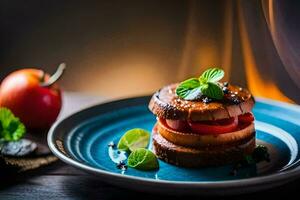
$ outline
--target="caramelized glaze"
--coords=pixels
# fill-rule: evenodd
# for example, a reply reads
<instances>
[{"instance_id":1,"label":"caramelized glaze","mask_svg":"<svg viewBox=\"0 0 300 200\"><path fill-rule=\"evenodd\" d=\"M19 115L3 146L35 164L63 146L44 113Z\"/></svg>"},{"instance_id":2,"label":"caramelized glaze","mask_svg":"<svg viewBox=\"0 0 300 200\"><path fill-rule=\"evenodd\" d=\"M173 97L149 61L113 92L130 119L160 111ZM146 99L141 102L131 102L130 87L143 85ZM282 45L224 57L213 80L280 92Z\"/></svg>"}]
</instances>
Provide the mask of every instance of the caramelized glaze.
<instances>
[{"instance_id":1,"label":"caramelized glaze","mask_svg":"<svg viewBox=\"0 0 300 200\"><path fill-rule=\"evenodd\" d=\"M211 101L206 103L202 100L206 97L203 97L199 99L191 101L189 100L185 100L177 96L175 92L176 88L178 84L172 84L161 89L158 95L158 99L159 99L165 103L175 107L180 110L184 110L191 109L195 111L214 110L219 109L223 109L230 105L237 104L239 104L248 100L252 97L248 90L242 88L237 86L229 85L228 88L228 93L223 95L224 96L222 100L209 100Z\"/></svg>"}]
</instances>

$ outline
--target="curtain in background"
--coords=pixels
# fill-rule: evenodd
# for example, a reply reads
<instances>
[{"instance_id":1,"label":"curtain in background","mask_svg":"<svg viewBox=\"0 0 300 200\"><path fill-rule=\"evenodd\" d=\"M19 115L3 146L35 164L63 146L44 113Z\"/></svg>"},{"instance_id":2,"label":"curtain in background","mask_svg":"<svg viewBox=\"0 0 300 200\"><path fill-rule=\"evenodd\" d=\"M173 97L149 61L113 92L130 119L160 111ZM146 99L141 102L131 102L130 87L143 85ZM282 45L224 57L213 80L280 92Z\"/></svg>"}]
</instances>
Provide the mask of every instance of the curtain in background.
<instances>
[{"instance_id":1,"label":"curtain in background","mask_svg":"<svg viewBox=\"0 0 300 200\"><path fill-rule=\"evenodd\" d=\"M188 25L182 61L178 73L179 81L188 75L196 74L203 70L208 66L219 65L223 67L227 74L226 78L235 83L238 83L249 88L254 95L264 97L290 102L296 102L300 103L300 50L299 52L300 13L298 12L300 5L297 1L283 1L266 0L262 1L225 1L223 8L222 26L221 35L221 40L217 43L201 36L208 30L198 22L202 20L201 15L198 11L201 6L201 2L197 1L191 2L189 16ZM192 68L190 66L200 66Z\"/></svg>"}]
</instances>

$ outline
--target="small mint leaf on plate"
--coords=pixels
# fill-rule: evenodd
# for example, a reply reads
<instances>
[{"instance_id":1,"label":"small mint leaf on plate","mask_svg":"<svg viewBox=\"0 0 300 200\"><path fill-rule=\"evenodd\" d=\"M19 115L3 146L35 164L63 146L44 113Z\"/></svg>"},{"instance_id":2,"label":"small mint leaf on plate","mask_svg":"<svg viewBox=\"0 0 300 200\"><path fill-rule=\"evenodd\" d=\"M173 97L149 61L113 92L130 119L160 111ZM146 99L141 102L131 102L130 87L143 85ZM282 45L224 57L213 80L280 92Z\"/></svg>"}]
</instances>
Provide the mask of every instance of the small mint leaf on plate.
<instances>
[{"instance_id":1,"label":"small mint leaf on plate","mask_svg":"<svg viewBox=\"0 0 300 200\"><path fill-rule=\"evenodd\" d=\"M155 154L149 150L141 148L135 150L129 155L128 159L128 163L127 163L129 167L141 170L154 170L159 168L159 164L157 158Z\"/></svg>"},{"instance_id":2,"label":"small mint leaf on plate","mask_svg":"<svg viewBox=\"0 0 300 200\"><path fill-rule=\"evenodd\" d=\"M137 128L135 128L128 131L123 135L119 141L118 146L117 144L118 149L126 151L133 151L139 148L145 148L148 146L150 137L150 133L147 131L143 129Z\"/></svg>"}]
</instances>

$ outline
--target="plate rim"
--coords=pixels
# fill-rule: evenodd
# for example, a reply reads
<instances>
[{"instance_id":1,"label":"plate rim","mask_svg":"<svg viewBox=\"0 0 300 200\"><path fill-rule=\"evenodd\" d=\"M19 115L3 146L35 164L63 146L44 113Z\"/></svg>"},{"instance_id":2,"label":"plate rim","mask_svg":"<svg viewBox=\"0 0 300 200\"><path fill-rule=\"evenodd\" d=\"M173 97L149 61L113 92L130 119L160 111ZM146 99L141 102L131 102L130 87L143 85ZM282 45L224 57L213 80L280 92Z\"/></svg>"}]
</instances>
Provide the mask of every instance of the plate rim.
<instances>
[{"instance_id":1,"label":"plate rim","mask_svg":"<svg viewBox=\"0 0 300 200\"><path fill-rule=\"evenodd\" d=\"M118 99L119 100L111 100L105 101L101 103L90 106L80 110L57 121L53 124L48 132L47 139L48 145L53 154L59 158L59 159L68 164L79 169L106 177L110 177L122 181L127 181L143 183L160 185L165 186L171 186L180 187L216 189L232 187L241 187L250 186L268 183L276 181L283 181L288 179L293 180L300 177L300 166L289 170L267 175L264 175L256 177L246 178L233 180L211 181L177 181L167 180L153 179L144 177L140 177L124 174L119 174L114 172L110 172L105 170L90 166L84 164L74 159L68 157L59 151L56 147L54 143L54 138L55 132L59 125L70 118L83 112L87 112L89 110L99 106L104 106L110 103L117 103L136 100L141 99L146 99L152 96L147 95L145 96L141 96ZM300 111L300 105L293 104L279 101L262 97L255 97L256 101L284 108L285 109L295 110L296 109Z\"/></svg>"}]
</instances>

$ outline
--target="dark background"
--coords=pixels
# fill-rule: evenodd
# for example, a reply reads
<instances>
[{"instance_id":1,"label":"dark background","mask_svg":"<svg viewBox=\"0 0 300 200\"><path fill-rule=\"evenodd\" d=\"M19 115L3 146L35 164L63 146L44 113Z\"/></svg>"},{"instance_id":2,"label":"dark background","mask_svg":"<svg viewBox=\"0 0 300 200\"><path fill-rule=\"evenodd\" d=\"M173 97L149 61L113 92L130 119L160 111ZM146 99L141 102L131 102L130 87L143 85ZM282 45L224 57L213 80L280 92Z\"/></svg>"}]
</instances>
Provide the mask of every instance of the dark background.
<instances>
[{"instance_id":1,"label":"dark background","mask_svg":"<svg viewBox=\"0 0 300 200\"><path fill-rule=\"evenodd\" d=\"M300 68L299 32L300 2L295 0L281 1L255 0L251 1L223 0L166 0L162 1L154 0L149 1L133 0L128 1L114 0L109 1L33 0L1 0L0 5L0 79L4 78L8 73L20 68L40 68L50 73L54 72L59 63L66 62L68 67L60 85L67 91L76 91L113 98L150 94L164 85L173 82L181 81L192 76L197 76L205 69L212 66L222 67L226 71L225 79L244 87L248 87L254 95L290 102L300 103ZM246 41L248 40L251 48L247 50ZM271 28L273 22L275 29Z\"/></svg>"},{"instance_id":2,"label":"dark background","mask_svg":"<svg viewBox=\"0 0 300 200\"><path fill-rule=\"evenodd\" d=\"M179 65L184 37L185 23L187 16L187 1L70 1L66 0L40 1L0 1L0 42L1 46L0 59L0 79L15 69L27 67L35 67L45 69L48 73L53 73L60 62L65 61L68 66L67 72L61 83L66 90L81 91L108 96L133 95L137 93L147 93L152 92L153 88L157 88L168 81L172 81L171 75L174 68Z\"/></svg>"}]
</instances>

